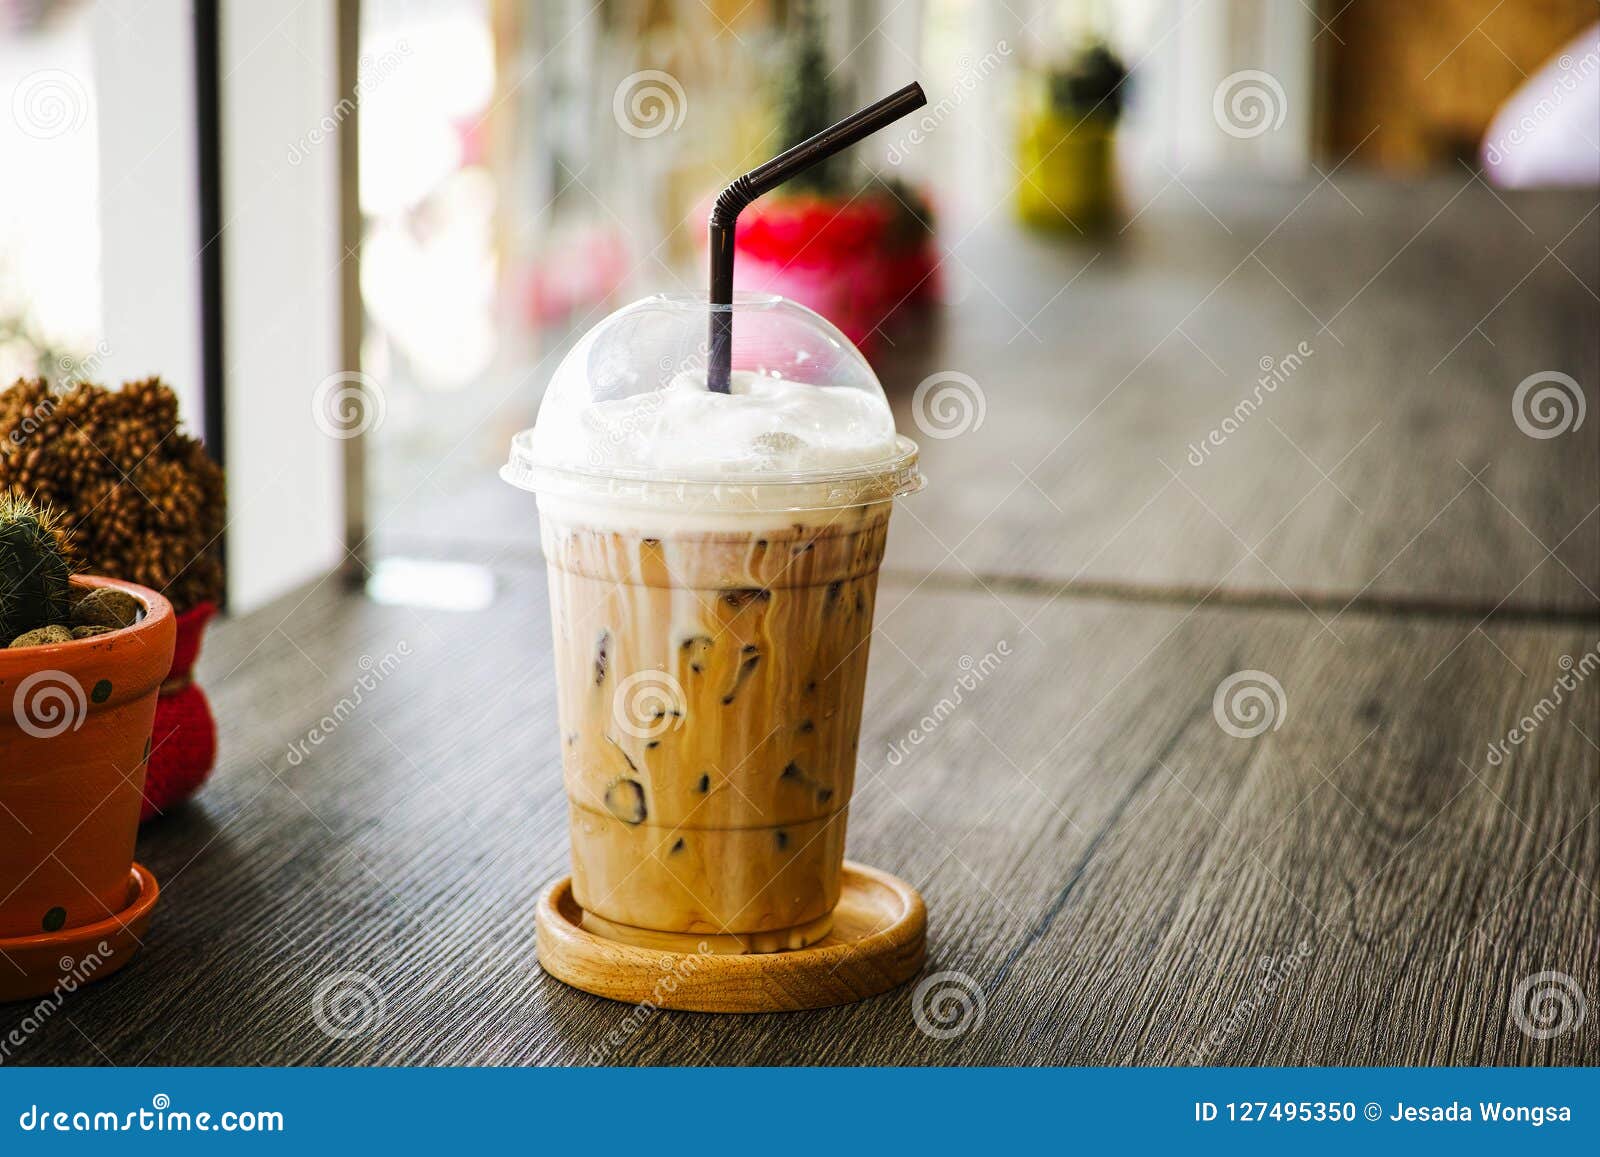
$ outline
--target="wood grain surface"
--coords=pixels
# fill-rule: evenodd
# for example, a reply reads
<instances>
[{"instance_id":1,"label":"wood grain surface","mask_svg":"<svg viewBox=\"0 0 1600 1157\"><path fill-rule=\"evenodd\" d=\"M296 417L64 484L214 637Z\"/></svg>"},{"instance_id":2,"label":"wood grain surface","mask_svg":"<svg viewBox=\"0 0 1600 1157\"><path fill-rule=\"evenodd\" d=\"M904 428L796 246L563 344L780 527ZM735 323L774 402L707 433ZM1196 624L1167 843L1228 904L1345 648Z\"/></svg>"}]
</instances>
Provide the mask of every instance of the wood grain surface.
<instances>
[{"instance_id":1,"label":"wood grain surface","mask_svg":"<svg viewBox=\"0 0 1600 1157\"><path fill-rule=\"evenodd\" d=\"M935 570L951 582L1069 581L1091 593L1109 584L1196 599L1214 590L1334 615L1353 599L1359 605L1593 614L1600 589L1600 325L1600 216L1593 193L1493 192L1465 170L1413 185L1330 168L1331 182L1226 184L1179 179L1131 204L1127 231L1104 240L1057 241L1017 233L1001 211L941 235L948 303L931 327L897 335L878 367L904 430L919 441L932 486L903 504L886 566L913 577ZM410 484L379 502L380 540L387 551L533 557L532 507L493 477L512 430L529 424L559 350L513 385L485 428L497 431L467 495ZM1530 438L1514 421L1513 399L1522 380L1547 370L1570 375L1584 395L1586 423L1562 437ZM982 419L956 437L932 437L917 425L916 387L931 376L966 374L982 393ZM1312 352L1250 411L1265 358L1279 367L1305 341ZM1193 465L1189 449L1216 431L1223 440Z\"/></svg>"},{"instance_id":2,"label":"wood grain surface","mask_svg":"<svg viewBox=\"0 0 1600 1157\"><path fill-rule=\"evenodd\" d=\"M1543 439L1526 436L1512 414L1517 385L1533 374L1558 370L1576 381L1591 416L1600 398L1600 218L1593 195L1498 197L1466 173L1409 187L1340 175L1324 186L1171 186L1114 246L1047 247L999 228L956 247L966 263L950 262L963 302L947 311L943 341L893 377L901 422L926 449L926 469L940 484L906 502L909 526L889 564L907 569L1129 583L1203 593L1214 585L1263 594L1292 607L1309 595L1422 602L1593 611L1600 582L1600 463L1592 417L1568 435ZM943 370L967 373L985 393L984 424L952 439L918 435L911 383ZM1311 352L1246 414L1266 362L1279 369L1304 341ZM1215 431L1222 443L1189 455Z\"/></svg>"},{"instance_id":3,"label":"wood grain surface","mask_svg":"<svg viewBox=\"0 0 1600 1157\"><path fill-rule=\"evenodd\" d=\"M1600 637L1595 627L1506 625L1350 613L1334 638L1304 612L1201 608L884 585L849 853L913 882L929 902L929 968L982 993L983 1018L948 1039L918 1029L911 986L846 1009L732 1018L657 1011L607 1043L631 1010L547 979L534 963L534 902L567 862L544 582L536 568L506 568L494 609L467 615L375 606L325 584L218 629L201 667L222 722L223 767L199 800L144 830L139 855L162 879L163 897L141 957L119 975L77 994L7 1059L27 1063L1191 1063L1591 1063L1600 1058L1600 1020L1543 1041L1520 1032L1509 1005L1519 980L1544 971L1564 972L1590 996L1600 990L1600 782L1593 680L1494 765L1486 753ZM1277 729L1243 740L1222 730L1212 704L1218 684L1239 670L1267 671L1284 689ZM363 674L390 672L354 701ZM961 680L977 666L992 672L968 691ZM938 703L961 698L940 724Z\"/></svg>"},{"instance_id":4,"label":"wood grain surface","mask_svg":"<svg viewBox=\"0 0 1600 1157\"><path fill-rule=\"evenodd\" d=\"M215 629L199 669L221 723L222 764L200 799L145 828L138 851L164 889L140 959L31 1027L6 1063L487 1064L1600 1063L1600 469L1593 432L1600 417L1600 224L1592 195L1497 195L1467 174L1406 187L1344 173L1311 185L1191 186L1176 178L1113 245L1026 245L998 223L945 239L952 302L934 336L900 344L884 373L909 431L915 385L937 371L966 373L981 389L985 419L955 438L921 437L932 486L897 513L879 601L848 854L913 883L929 905L925 980L848 1008L740 1017L631 1009L552 982L534 962L534 904L567 866L547 601L532 501L493 480L434 501L428 481L378 501L379 554L407 551L491 564L500 590L489 611L452 613L373 604L326 581ZM1556 438L1529 437L1511 409L1518 383L1549 370L1577 380L1588 421ZM1231 415L1267 357L1281 359L1303 340L1315 350L1196 467L1186 449ZM1587 1018L1545 1032L1564 992L1586 1002ZM530 375L527 399L495 416L508 430L529 421L538 390ZM1252 686L1270 719L1225 710ZM0 1007L0 1041L28 1012Z\"/></svg>"}]
</instances>

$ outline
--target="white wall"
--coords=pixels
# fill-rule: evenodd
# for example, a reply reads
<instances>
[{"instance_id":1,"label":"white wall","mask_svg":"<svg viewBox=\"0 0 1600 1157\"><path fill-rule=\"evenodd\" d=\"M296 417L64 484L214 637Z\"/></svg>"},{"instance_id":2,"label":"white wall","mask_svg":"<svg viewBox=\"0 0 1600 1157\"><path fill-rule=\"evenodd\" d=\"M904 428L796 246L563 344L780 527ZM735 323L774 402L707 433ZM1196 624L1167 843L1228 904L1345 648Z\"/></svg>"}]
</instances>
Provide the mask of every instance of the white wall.
<instances>
[{"instance_id":1,"label":"white wall","mask_svg":"<svg viewBox=\"0 0 1600 1157\"><path fill-rule=\"evenodd\" d=\"M308 146L307 137L336 105L336 9L332 3L289 4L223 0L221 16L225 417L229 512L229 596L232 609L244 612L334 568L343 557L341 443L320 429L312 411L317 387L339 370L338 143L331 138Z\"/></svg>"},{"instance_id":2,"label":"white wall","mask_svg":"<svg viewBox=\"0 0 1600 1157\"><path fill-rule=\"evenodd\" d=\"M46 377L58 382L65 373L77 373L76 359L89 355L100 338L99 136L91 22L82 10L67 10L47 25L16 36L0 31L0 168L7 175L0 183L0 317L25 323L31 337L68 365L57 362L43 367ZM9 384L18 376L33 376L40 368L31 341L0 346L0 383Z\"/></svg>"},{"instance_id":3,"label":"white wall","mask_svg":"<svg viewBox=\"0 0 1600 1157\"><path fill-rule=\"evenodd\" d=\"M88 377L111 384L158 374L176 390L189 431L199 437L203 431L201 358L199 234L191 4L186 0L153 0L137 10L110 0L99 0L90 11L99 132L102 344Z\"/></svg>"},{"instance_id":4,"label":"white wall","mask_svg":"<svg viewBox=\"0 0 1600 1157\"><path fill-rule=\"evenodd\" d=\"M1309 0L1117 0L1113 3L1066 5L1053 0L1014 0L994 7L1005 36L1018 46L1022 59L1048 59L1087 34L1105 36L1133 70L1118 148L1129 177L1163 186L1174 172L1187 176L1301 176L1307 173L1314 151L1316 37L1320 27ZM1220 88L1225 99L1241 93L1244 116L1265 115L1266 123L1232 121L1232 132L1219 120L1215 101Z\"/></svg>"},{"instance_id":5,"label":"white wall","mask_svg":"<svg viewBox=\"0 0 1600 1157\"><path fill-rule=\"evenodd\" d=\"M1136 91L1125 132L1131 169L1161 184L1171 172L1187 175L1266 175L1295 177L1307 174L1313 153L1315 112L1315 37L1320 28L1309 7L1291 0L1146 0L1113 10L1136 46L1129 63L1139 62ZM1224 112L1219 120L1219 92Z\"/></svg>"}]
</instances>

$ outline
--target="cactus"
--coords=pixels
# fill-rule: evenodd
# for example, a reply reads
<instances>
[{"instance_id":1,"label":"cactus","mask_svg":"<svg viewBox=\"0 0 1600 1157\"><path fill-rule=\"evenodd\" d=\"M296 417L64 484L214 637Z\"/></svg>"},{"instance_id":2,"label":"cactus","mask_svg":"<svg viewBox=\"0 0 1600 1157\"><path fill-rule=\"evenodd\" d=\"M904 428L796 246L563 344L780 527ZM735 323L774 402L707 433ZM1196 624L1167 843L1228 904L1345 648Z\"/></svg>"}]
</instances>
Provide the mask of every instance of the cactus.
<instances>
[{"instance_id":1,"label":"cactus","mask_svg":"<svg viewBox=\"0 0 1600 1157\"><path fill-rule=\"evenodd\" d=\"M51 511L15 497L0 497L0 645L28 631L69 621L71 614L70 585L71 563L64 533Z\"/></svg>"}]
</instances>

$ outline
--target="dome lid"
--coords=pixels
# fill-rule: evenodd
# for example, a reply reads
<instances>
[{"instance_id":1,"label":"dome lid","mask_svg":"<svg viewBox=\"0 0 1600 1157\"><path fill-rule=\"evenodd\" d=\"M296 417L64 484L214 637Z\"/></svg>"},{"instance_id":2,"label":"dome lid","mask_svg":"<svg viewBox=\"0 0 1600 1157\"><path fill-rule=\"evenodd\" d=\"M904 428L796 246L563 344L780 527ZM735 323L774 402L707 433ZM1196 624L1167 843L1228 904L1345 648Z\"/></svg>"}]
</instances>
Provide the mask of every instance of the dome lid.
<instances>
[{"instance_id":1,"label":"dome lid","mask_svg":"<svg viewBox=\"0 0 1600 1157\"><path fill-rule=\"evenodd\" d=\"M897 435L884 390L863 356L838 329L815 312L779 296L738 294L731 306L709 306L704 298L685 294L648 297L612 313L582 337L562 361L549 383L534 426L516 435L502 477L523 489L628 502L677 505L731 504L766 509L824 508L885 499L921 488L914 442ZM713 310L732 312L732 377L726 395L707 388L708 325Z\"/></svg>"}]
</instances>

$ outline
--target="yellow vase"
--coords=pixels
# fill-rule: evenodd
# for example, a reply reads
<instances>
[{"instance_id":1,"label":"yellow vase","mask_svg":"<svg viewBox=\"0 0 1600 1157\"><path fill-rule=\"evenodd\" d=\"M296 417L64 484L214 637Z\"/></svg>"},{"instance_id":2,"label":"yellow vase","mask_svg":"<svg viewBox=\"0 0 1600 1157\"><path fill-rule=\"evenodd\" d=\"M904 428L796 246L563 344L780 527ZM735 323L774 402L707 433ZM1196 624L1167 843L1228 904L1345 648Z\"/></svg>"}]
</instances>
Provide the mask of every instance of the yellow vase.
<instances>
[{"instance_id":1,"label":"yellow vase","mask_svg":"<svg viewBox=\"0 0 1600 1157\"><path fill-rule=\"evenodd\" d=\"M1101 113L1062 113L1043 101L1034 101L1020 108L1017 127L1018 165L1022 172L1016 195L1017 212L1024 223L1048 228L1087 232L1107 225L1115 208L1115 180L1113 168L1114 119Z\"/></svg>"}]
</instances>

